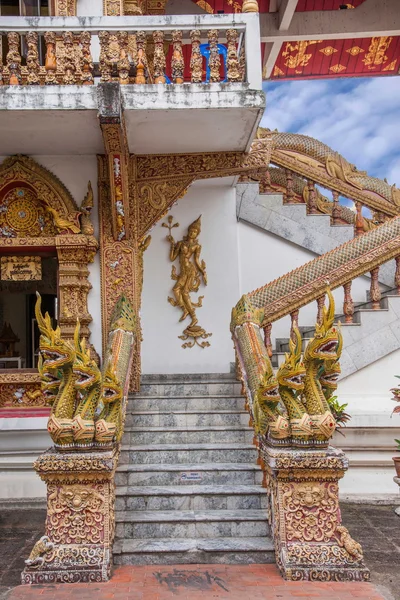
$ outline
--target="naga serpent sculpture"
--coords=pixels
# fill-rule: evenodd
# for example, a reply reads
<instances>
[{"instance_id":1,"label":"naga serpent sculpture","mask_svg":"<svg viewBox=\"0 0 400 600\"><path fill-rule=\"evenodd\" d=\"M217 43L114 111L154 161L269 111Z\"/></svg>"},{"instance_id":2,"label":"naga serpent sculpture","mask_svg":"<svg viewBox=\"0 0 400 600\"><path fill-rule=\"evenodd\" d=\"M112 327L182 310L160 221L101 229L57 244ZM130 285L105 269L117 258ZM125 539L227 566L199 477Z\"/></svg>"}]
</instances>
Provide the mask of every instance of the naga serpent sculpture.
<instances>
[{"instance_id":1,"label":"naga serpent sculpture","mask_svg":"<svg viewBox=\"0 0 400 600\"><path fill-rule=\"evenodd\" d=\"M261 333L261 326L264 314L263 309L253 307L248 296L243 296L232 312L232 321L231 328L242 379L256 434L264 436L269 444L280 446L290 445L297 446L326 446L336 427L336 422L324 394L325 387L332 386L340 371L339 360L342 347L342 337L339 329L334 324L334 299L328 288L329 307L323 309L322 322L316 324L314 337L309 342L302 357L302 337L297 327L293 328L295 341L289 340L289 351L275 376Z\"/></svg>"},{"instance_id":2,"label":"naga serpent sculpture","mask_svg":"<svg viewBox=\"0 0 400 600\"><path fill-rule=\"evenodd\" d=\"M90 356L90 349L86 347L85 340L80 338L80 325L78 320L74 335L75 351L75 359L73 367L73 371L75 378L75 387L79 401L77 408L74 415L73 426L74 442L83 446L92 444L95 432L95 426L94 419L101 392L101 373L96 363Z\"/></svg>"},{"instance_id":3,"label":"naga serpent sculpture","mask_svg":"<svg viewBox=\"0 0 400 600\"><path fill-rule=\"evenodd\" d=\"M289 343L290 353L285 355L285 360L279 368L277 373L277 377L279 385L279 393L288 413L291 432L292 442L303 441L308 440L312 435L311 420L301 400L301 394L304 389L304 379L306 375L306 369L301 359L302 349L302 339L299 331L296 326L293 330L296 339L296 343L290 338Z\"/></svg>"},{"instance_id":4,"label":"naga serpent sculpture","mask_svg":"<svg viewBox=\"0 0 400 600\"><path fill-rule=\"evenodd\" d=\"M329 305L327 310L324 306L321 324L317 323L316 325L314 338L309 341L304 353L304 363L306 371L304 387L304 404L309 415L310 415L313 432L313 436L319 440L325 440L330 438L333 434L336 428L336 422L331 411L322 389L321 383L319 378L321 370L326 363L330 363L338 360L339 335L339 329L333 326L334 322L334 312L335 306L332 294L328 288Z\"/></svg>"},{"instance_id":5,"label":"naga serpent sculpture","mask_svg":"<svg viewBox=\"0 0 400 600\"><path fill-rule=\"evenodd\" d=\"M46 373L45 384L49 378L56 377L61 373L61 380L57 395L53 402L47 428L55 444L61 446L67 446L73 444L73 420L75 409L75 376L73 372L73 365L75 358L74 348L66 341L61 338L61 331L59 327L52 329L51 318L47 312L43 318L41 310L41 296L37 291L37 300L35 308L35 314L40 333L40 353L43 360L41 364L42 373Z\"/></svg>"},{"instance_id":6,"label":"naga serpent sculpture","mask_svg":"<svg viewBox=\"0 0 400 600\"><path fill-rule=\"evenodd\" d=\"M85 341L80 338L80 325L78 320L74 336L74 345L62 339L60 327L53 329L49 314L42 315L40 294L38 294L35 311L40 333L40 353L38 367L41 378L42 392L52 408L48 423L48 431L57 449L62 450L78 450L94 448L108 448L121 440L123 431L124 411L123 401L125 393L120 382L125 380L129 372L135 327L135 321L132 308L124 296L117 302L110 328L109 345L102 375L96 363L91 357Z\"/></svg>"},{"instance_id":7,"label":"naga serpent sculpture","mask_svg":"<svg viewBox=\"0 0 400 600\"><path fill-rule=\"evenodd\" d=\"M273 131L263 128L258 128L257 139L268 139L271 149L271 162L284 167L285 157L291 161L295 160L298 164L303 166L302 171L310 167L310 174L320 173L324 180L339 181L364 194L367 205L369 200L378 199L389 205L396 208L400 207L400 190L394 185L390 185L384 180L369 176L365 171L359 171L354 165L350 163L341 155L325 144L311 137L305 135ZM316 178L315 182L325 184Z\"/></svg>"}]
</instances>

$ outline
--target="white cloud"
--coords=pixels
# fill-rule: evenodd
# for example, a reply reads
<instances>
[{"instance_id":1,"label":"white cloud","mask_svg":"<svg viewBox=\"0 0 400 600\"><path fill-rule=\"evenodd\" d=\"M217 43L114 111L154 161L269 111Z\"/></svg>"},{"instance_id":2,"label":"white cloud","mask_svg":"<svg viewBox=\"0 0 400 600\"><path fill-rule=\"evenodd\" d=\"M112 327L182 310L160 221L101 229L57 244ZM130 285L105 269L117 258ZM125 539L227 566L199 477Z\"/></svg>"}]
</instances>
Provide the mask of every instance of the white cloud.
<instances>
[{"instance_id":1,"label":"white cloud","mask_svg":"<svg viewBox=\"0 0 400 600\"><path fill-rule=\"evenodd\" d=\"M359 168L381 178L386 177L390 183L396 182L400 188L400 77L379 77L373 78L297 81L266 84L267 106L262 122L262 126L309 135L318 139L341 153Z\"/></svg>"}]
</instances>

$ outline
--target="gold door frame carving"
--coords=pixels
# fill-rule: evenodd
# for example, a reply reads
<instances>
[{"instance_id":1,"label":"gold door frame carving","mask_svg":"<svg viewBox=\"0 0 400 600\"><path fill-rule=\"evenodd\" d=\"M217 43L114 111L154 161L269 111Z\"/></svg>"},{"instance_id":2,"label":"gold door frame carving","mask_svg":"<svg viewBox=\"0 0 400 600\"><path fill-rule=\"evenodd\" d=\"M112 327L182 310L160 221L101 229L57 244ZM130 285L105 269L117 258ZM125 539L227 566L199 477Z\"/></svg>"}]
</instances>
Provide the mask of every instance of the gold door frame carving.
<instances>
[{"instance_id":1,"label":"gold door frame carving","mask_svg":"<svg viewBox=\"0 0 400 600\"><path fill-rule=\"evenodd\" d=\"M93 235L82 233L81 218L87 224L88 214L85 208L79 209L71 194L56 176L29 157L18 155L6 158L0 166L0 199L6 190L20 186L32 192L51 217L54 228L54 235L31 237L28 231L16 231L12 237L0 231L0 254L23 250L31 252L37 250L55 253L58 261L59 314L58 323L65 338L72 341L77 318L80 318L82 335L89 340L90 334L89 325L92 319L88 309L88 294L91 288L88 265L93 261L99 245ZM44 398L40 392L40 378L37 372L9 372L5 370L3 374L0 370L0 409L33 408L45 406ZM84 225L83 230L89 230Z\"/></svg>"}]
</instances>

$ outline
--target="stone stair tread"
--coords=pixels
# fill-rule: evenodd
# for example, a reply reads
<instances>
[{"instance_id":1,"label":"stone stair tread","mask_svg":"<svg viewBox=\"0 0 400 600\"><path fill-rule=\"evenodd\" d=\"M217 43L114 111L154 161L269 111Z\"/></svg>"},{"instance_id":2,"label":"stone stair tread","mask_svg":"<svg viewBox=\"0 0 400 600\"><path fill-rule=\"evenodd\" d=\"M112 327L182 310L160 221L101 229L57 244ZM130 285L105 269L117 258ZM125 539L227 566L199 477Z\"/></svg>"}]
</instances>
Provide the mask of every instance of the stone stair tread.
<instances>
[{"instance_id":1,"label":"stone stair tread","mask_svg":"<svg viewBox=\"0 0 400 600\"><path fill-rule=\"evenodd\" d=\"M197 511L191 510L177 510L163 511L159 510L149 511L116 511L115 515L117 523L126 522L148 523L155 522L209 522L232 521L267 521L267 514L265 510L248 510L201 510Z\"/></svg>"},{"instance_id":2,"label":"stone stair tread","mask_svg":"<svg viewBox=\"0 0 400 600\"><path fill-rule=\"evenodd\" d=\"M256 449L253 444L228 442L224 443L220 443L216 444L210 443L174 444L168 443L170 444L124 445L120 448L125 451L154 451L158 450L162 451L193 450L223 450L232 449L236 450L245 449Z\"/></svg>"},{"instance_id":3,"label":"stone stair tread","mask_svg":"<svg viewBox=\"0 0 400 600\"><path fill-rule=\"evenodd\" d=\"M223 552L254 551L266 552L275 550L272 540L267 537L244 537L242 538L204 538L190 539L186 538L164 539L133 539L117 541L114 545L114 553L143 553L158 552L160 553L193 551L198 550L214 552L219 551Z\"/></svg>"},{"instance_id":4,"label":"stone stair tread","mask_svg":"<svg viewBox=\"0 0 400 600\"><path fill-rule=\"evenodd\" d=\"M248 411L244 410L236 409L228 410L224 409L220 410L178 410L170 409L172 410L150 411L137 411L129 413L135 415L183 415L181 414L190 415L204 415L217 414L215 415L225 414L229 415L234 414L248 414Z\"/></svg>"},{"instance_id":5,"label":"stone stair tread","mask_svg":"<svg viewBox=\"0 0 400 600\"><path fill-rule=\"evenodd\" d=\"M214 431L244 431L244 430L248 431L253 429L249 427L244 425L225 425L219 426L207 425L205 426L175 426L126 426L124 431L135 432L164 432L168 431L179 432Z\"/></svg>"},{"instance_id":6,"label":"stone stair tread","mask_svg":"<svg viewBox=\"0 0 400 600\"><path fill-rule=\"evenodd\" d=\"M225 382L237 382L235 375L231 372L224 373L196 373L188 374L190 373L176 374L142 374L141 381L144 384L157 383L155 382L163 383L180 382L178 383L187 382L209 382L214 381L219 382L222 380Z\"/></svg>"},{"instance_id":7,"label":"stone stair tread","mask_svg":"<svg viewBox=\"0 0 400 600\"><path fill-rule=\"evenodd\" d=\"M248 470L259 471L260 467L255 463L215 463L175 464L148 464L144 463L134 464L130 463L117 466L117 471L130 472L172 471L170 472L177 471L181 472L192 471L239 471L241 470L246 471Z\"/></svg>"},{"instance_id":8,"label":"stone stair tread","mask_svg":"<svg viewBox=\"0 0 400 600\"><path fill-rule=\"evenodd\" d=\"M198 495L244 495L255 494L264 495L266 490L259 485L237 485L233 486L225 485L186 485L184 486L118 486L116 492L116 496L123 496L127 495L132 496L175 496Z\"/></svg>"},{"instance_id":9,"label":"stone stair tread","mask_svg":"<svg viewBox=\"0 0 400 600\"><path fill-rule=\"evenodd\" d=\"M137 393L139 394L129 394L127 398L131 401L147 399L172 400L187 400L189 399L204 400L212 398L217 399L229 398L236 399L244 399L242 395L233 393L227 394L191 395L187 394L177 395L149 395L143 394Z\"/></svg>"}]
</instances>

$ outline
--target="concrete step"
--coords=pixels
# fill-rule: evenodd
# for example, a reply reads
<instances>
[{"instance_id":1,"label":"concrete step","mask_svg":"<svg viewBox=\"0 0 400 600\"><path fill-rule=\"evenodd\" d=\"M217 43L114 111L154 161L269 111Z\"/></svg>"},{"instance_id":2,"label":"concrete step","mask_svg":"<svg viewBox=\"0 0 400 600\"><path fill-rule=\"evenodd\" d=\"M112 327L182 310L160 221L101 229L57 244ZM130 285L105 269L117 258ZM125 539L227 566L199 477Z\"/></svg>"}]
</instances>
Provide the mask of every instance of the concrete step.
<instances>
[{"instance_id":1,"label":"concrete step","mask_svg":"<svg viewBox=\"0 0 400 600\"><path fill-rule=\"evenodd\" d=\"M152 464L127 464L118 466L115 480L117 486L181 486L185 488L195 482L205 485L216 485L221 486L225 485L236 486L254 485L261 484L263 475L261 469L255 462L248 463L212 463Z\"/></svg>"},{"instance_id":2,"label":"concrete step","mask_svg":"<svg viewBox=\"0 0 400 600\"><path fill-rule=\"evenodd\" d=\"M120 458L120 464L125 464L129 463L138 464L172 464L195 463L248 462L257 461L257 450L252 444L240 443L220 443L216 444L208 443L200 444L195 444L162 444L147 446L143 445L127 446L122 446Z\"/></svg>"},{"instance_id":3,"label":"concrete step","mask_svg":"<svg viewBox=\"0 0 400 600\"><path fill-rule=\"evenodd\" d=\"M202 511L182 510L174 510L170 511L116 511L116 539L128 539L185 538L197 538L242 537L260 537L269 535L270 531L265 510L206 510Z\"/></svg>"},{"instance_id":4,"label":"concrete step","mask_svg":"<svg viewBox=\"0 0 400 600\"><path fill-rule=\"evenodd\" d=\"M131 445L146 445L175 444L182 444L223 443L231 442L240 443L251 443L254 436L254 431L250 427L240 426L213 426L200 427L177 427L173 428L155 427L126 427L123 438L123 443Z\"/></svg>"},{"instance_id":5,"label":"concrete step","mask_svg":"<svg viewBox=\"0 0 400 600\"><path fill-rule=\"evenodd\" d=\"M235 395L231 394L218 396L214 397L198 395L194 396L185 396L183 395L170 397L150 396L130 396L127 407L127 414L146 411L159 411L163 412L174 411L180 412L189 411L230 410L235 411L240 410L244 410L244 397L239 393Z\"/></svg>"},{"instance_id":6,"label":"concrete step","mask_svg":"<svg viewBox=\"0 0 400 600\"><path fill-rule=\"evenodd\" d=\"M117 541L114 545L114 563L118 565L172 564L259 564L275 562L274 548L272 541L269 537L257 537L225 538L221 537L215 539L205 538L189 539L185 538L167 539L142 539Z\"/></svg>"},{"instance_id":7,"label":"concrete step","mask_svg":"<svg viewBox=\"0 0 400 600\"><path fill-rule=\"evenodd\" d=\"M170 397L179 396L207 396L230 395L240 394L241 387L241 383L231 377L230 381L220 380L209 380L193 382L193 381L188 382L142 383L139 394L133 394L132 398L147 396L166 396Z\"/></svg>"},{"instance_id":8,"label":"concrete step","mask_svg":"<svg viewBox=\"0 0 400 600\"><path fill-rule=\"evenodd\" d=\"M116 510L154 511L185 510L233 510L262 509L266 508L267 500L265 489L258 485L190 485L182 486L119 486L116 491Z\"/></svg>"},{"instance_id":9,"label":"concrete step","mask_svg":"<svg viewBox=\"0 0 400 600\"><path fill-rule=\"evenodd\" d=\"M200 410L190 411L177 411L170 410L166 411L149 411L133 412L127 415L125 423L127 427L186 427L243 425L247 426L249 422L249 415L247 411L241 410L220 410L204 411Z\"/></svg>"}]
</instances>

